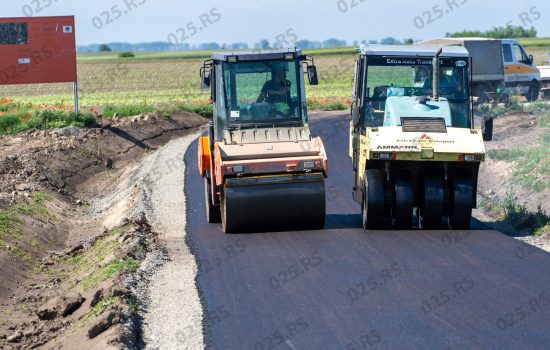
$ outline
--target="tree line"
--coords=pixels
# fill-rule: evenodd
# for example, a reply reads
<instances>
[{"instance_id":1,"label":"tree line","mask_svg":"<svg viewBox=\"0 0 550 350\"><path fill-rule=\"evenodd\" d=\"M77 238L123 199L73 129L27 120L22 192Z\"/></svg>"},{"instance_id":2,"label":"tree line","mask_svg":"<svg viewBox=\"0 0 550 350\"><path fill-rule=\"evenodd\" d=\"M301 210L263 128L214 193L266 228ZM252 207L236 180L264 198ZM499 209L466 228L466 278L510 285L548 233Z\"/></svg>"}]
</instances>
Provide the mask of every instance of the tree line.
<instances>
[{"instance_id":1,"label":"tree line","mask_svg":"<svg viewBox=\"0 0 550 350\"><path fill-rule=\"evenodd\" d=\"M537 30L533 27L527 29L523 27L519 26L508 25L504 27L495 27L489 30L484 31L480 31L464 30L460 32L452 33L447 33L446 37L452 38L463 37L485 37L497 39L512 38L532 38L537 37Z\"/></svg>"},{"instance_id":2,"label":"tree line","mask_svg":"<svg viewBox=\"0 0 550 350\"><path fill-rule=\"evenodd\" d=\"M76 47L79 52L132 51L179 51L200 50L204 51L227 50L266 49L279 49L284 47L277 47L277 43L271 43L268 39L264 39L252 45L243 42L231 43L230 44L214 42L195 44L183 43L175 45L168 42L161 42L139 43L135 44L125 43L94 44ZM533 38L537 36L537 32L534 27L526 28L519 26L508 25L503 27L495 27L489 30L484 31L474 30L465 30L453 33L446 33L446 37L452 38L461 37L485 37L498 39L507 38ZM325 48L348 47L348 46L357 47L362 44L382 44L386 45L409 44L419 41L412 38L407 38L402 40L392 37L387 37L380 40L369 40L353 41L351 44L344 40L333 38L322 41L301 40L297 41L292 45L299 49L316 49Z\"/></svg>"}]
</instances>

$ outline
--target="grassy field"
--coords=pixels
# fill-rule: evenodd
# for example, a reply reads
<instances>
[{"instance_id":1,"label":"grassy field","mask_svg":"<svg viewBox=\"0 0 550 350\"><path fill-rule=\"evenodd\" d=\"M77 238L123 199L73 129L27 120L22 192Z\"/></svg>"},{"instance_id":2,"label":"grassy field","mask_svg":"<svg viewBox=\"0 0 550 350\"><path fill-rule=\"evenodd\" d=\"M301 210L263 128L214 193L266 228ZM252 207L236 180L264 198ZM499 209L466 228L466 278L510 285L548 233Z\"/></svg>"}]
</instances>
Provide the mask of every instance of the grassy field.
<instances>
[{"instance_id":1,"label":"grassy field","mask_svg":"<svg viewBox=\"0 0 550 350\"><path fill-rule=\"evenodd\" d=\"M179 59L168 58L162 59L134 60L100 61L96 57L94 61L80 60L78 64L80 103L83 108L100 108L107 105L127 105L131 104L152 105L163 105L176 103L185 104L206 104L208 100L208 93L200 91L198 70L204 59L193 58ZM318 86L307 87L308 96L312 97L312 101L338 100L350 97L353 74L354 54L318 56L316 60L320 81ZM34 85L4 86L0 88L0 96L12 99L17 102L38 105L63 104L68 105L73 104L72 84L38 84Z\"/></svg>"},{"instance_id":2,"label":"grassy field","mask_svg":"<svg viewBox=\"0 0 550 350\"><path fill-rule=\"evenodd\" d=\"M135 58L125 59L131 61L148 60L169 60L192 59L206 59L210 57L211 51L164 51L162 52L135 52ZM119 62L125 60L118 58L118 52L107 52L105 53L82 53L78 55L78 61L81 63L92 63ZM355 54L357 52L356 48L350 47L344 48L336 48L320 49L304 50L303 53L307 55L320 56Z\"/></svg>"},{"instance_id":3,"label":"grassy field","mask_svg":"<svg viewBox=\"0 0 550 350\"><path fill-rule=\"evenodd\" d=\"M78 70L81 111L103 111L106 107L111 111L116 111L116 106L128 111L141 109L128 109L127 106L139 106L144 110L155 108L165 108L169 106L196 106L203 108L208 105L208 94L199 90L199 68L210 53L205 51L190 51L186 52L137 52L135 58L118 58L116 53L87 53L78 55ZM354 59L356 54L356 48L338 48L334 49L305 50L306 54L314 56L320 79L319 86L307 86L308 104L311 109L343 109L348 107L351 101ZM73 105L72 84L39 84L35 85L0 86L0 97L12 100L19 110L24 110L25 114L42 106L68 106ZM550 38L521 39L527 47L528 53L533 54L537 64L543 64L547 58L547 53L550 49ZM8 112L5 107L0 114Z\"/></svg>"}]
</instances>

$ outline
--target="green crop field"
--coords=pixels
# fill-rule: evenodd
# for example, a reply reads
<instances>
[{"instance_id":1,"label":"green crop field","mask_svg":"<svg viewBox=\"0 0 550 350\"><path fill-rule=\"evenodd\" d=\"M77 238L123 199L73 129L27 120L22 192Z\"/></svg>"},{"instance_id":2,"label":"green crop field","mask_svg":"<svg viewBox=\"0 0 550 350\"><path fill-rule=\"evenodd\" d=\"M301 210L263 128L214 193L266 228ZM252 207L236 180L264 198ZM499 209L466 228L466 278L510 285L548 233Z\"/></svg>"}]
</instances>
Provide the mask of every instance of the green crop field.
<instances>
[{"instance_id":1,"label":"green crop field","mask_svg":"<svg viewBox=\"0 0 550 350\"><path fill-rule=\"evenodd\" d=\"M550 48L550 38L524 38L522 39L518 39L518 40L523 46L527 48L535 47L539 47L546 48L548 51Z\"/></svg>"},{"instance_id":2,"label":"green crop field","mask_svg":"<svg viewBox=\"0 0 550 350\"><path fill-rule=\"evenodd\" d=\"M204 106L208 105L208 93L199 91L199 68L210 53L203 51L188 51L186 52L137 52L135 58L118 58L116 53L86 53L78 55L78 71L80 95L80 103L82 110L96 109L100 111L107 106L111 107L137 105L150 109L176 105ZM314 56L320 79L319 86L307 86L308 104L311 109L346 109L350 103L353 75L353 68L356 48L336 48L333 49L305 50L306 54ZM36 85L0 86L0 98L8 98L17 103L33 106L69 105L73 104L72 84L40 84ZM550 47L550 38L539 38L535 39L521 39L529 53L534 55L537 65L545 63Z\"/></svg>"},{"instance_id":3,"label":"green crop field","mask_svg":"<svg viewBox=\"0 0 550 350\"><path fill-rule=\"evenodd\" d=\"M173 58L177 53L168 54L164 53L138 53L138 59L117 59L110 55L86 55L79 57L78 68L80 103L82 108L100 108L109 105L130 105L134 104L151 105L164 105L176 103L182 104L201 105L207 104L208 94L199 90L199 70L205 58ZM329 54L316 57L320 81L319 86L308 87L308 96L312 97L312 101L328 101L343 100L351 94L354 58L353 49L347 54ZM35 85L0 86L0 97L10 98L18 102L39 105L63 104L68 105L73 104L72 84L39 84Z\"/></svg>"}]
</instances>

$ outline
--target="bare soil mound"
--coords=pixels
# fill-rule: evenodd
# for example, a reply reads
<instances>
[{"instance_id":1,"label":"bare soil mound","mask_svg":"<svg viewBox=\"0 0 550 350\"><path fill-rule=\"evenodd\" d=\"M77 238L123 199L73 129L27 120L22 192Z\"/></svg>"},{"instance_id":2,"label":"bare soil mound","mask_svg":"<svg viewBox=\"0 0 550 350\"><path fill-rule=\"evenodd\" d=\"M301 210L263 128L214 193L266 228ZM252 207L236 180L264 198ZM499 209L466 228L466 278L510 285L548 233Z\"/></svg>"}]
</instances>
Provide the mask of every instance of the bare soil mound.
<instances>
[{"instance_id":1,"label":"bare soil mound","mask_svg":"<svg viewBox=\"0 0 550 350\"><path fill-rule=\"evenodd\" d=\"M47 131L30 131L20 135L0 137L0 317L0 348L34 348L38 347L97 348L120 347L124 344L134 344L133 333L128 330L134 326L136 314L134 297L128 287L133 282L128 280L136 273L149 252L162 250L157 234L153 232L145 216L129 215L130 209L107 213L96 212L93 205L98 198L106 198L143 158L171 140L197 131L207 123L206 119L193 113L178 112L169 118L157 113L125 118L100 119L100 127L89 129L70 127ZM112 206L131 206L140 193L131 193L124 203L111 203Z\"/></svg>"}]
</instances>

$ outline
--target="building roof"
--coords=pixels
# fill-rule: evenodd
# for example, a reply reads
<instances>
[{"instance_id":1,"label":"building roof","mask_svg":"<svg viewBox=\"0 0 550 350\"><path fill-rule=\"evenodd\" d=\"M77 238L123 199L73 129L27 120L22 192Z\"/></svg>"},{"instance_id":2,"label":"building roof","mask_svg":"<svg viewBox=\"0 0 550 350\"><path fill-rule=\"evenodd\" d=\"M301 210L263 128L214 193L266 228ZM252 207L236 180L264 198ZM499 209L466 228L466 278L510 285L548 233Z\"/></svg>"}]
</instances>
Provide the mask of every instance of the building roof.
<instances>
[{"instance_id":1,"label":"building roof","mask_svg":"<svg viewBox=\"0 0 550 350\"><path fill-rule=\"evenodd\" d=\"M437 46L421 45L417 46L399 45L367 45L361 48L361 53L365 55L395 56L408 56L429 57L433 57L440 48L444 49L441 54L442 57L469 57L469 53L464 47L456 46Z\"/></svg>"},{"instance_id":2,"label":"building roof","mask_svg":"<svg viewBox=\"0 0 550 350\"><path fill-rule=\"evenodd\" d=\"M225 52L220 52L212 53L211 58L215 60L224 61L228 61L228 58L231 57L237 56L238 61L247 61L270 60L285 59L285 54L294 53L296 57L301 56L302 54L301 50L295 49L289 49L285 50L261 50L247 51Z\"/></svg>"}]
</instances>

